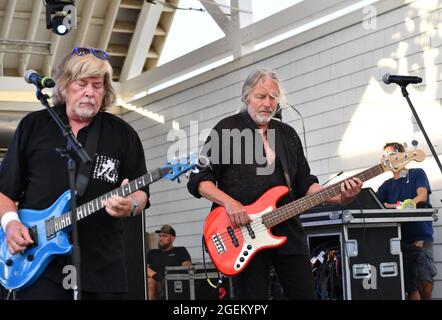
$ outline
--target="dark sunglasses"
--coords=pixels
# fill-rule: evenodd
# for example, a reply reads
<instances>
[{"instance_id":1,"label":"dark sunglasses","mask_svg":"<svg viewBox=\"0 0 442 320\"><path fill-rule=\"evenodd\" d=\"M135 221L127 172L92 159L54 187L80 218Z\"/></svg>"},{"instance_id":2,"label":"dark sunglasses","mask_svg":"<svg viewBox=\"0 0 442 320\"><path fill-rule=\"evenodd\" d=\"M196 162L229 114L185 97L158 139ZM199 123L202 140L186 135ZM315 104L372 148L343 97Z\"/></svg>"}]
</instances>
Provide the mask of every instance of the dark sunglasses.
<instances>
[{"instance_id":1,"label":"dark sunglasses","mask_svg":"<svg viewBox=\"0 0 442 320\"><path fill-rule=\"evenodd\" d=\"M109 54L102 50L96 49L87 48L79 47L74 47L71 53L71 54L75 54L79 56L83 56L88 54L92 54L96 57L103 60L108 60L109 58Z\"/></svg>"}]
</instances>

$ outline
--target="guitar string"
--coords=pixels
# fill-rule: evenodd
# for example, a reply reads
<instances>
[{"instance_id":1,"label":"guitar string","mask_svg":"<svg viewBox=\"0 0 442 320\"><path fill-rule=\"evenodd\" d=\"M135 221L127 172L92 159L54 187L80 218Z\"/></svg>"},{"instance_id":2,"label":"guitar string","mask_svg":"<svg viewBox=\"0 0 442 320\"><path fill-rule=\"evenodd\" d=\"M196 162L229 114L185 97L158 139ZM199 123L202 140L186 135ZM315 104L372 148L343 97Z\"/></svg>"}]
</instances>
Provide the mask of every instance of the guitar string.
<instances>
[{"instance_id":1,"label":"guitar string","mask_svg":"<svg viewBox=\"0 0 442 320\"><path fill-rule=\"evenodd\" d=\"M129 182L125 185L112 190L103 195L98 197L79 206L77 212L77 219L80 220L104 208L101 202L110 198L115 195L124 197L158 180L168 174L160 171L164 168L160 168L149 172ZM69 211L54 219L54 231L58 232L71 225L72 211ZM181 169L179 175L191 169L191 167L185 169ZM55 227L56 224L59 227Z\"/></svg>"},{"instance_id":2,"label":"guitar string","mask_svg":"<svg viewBox=\"0 0 442 320\"><path fill-rule=\"evenodd\" d=\"M309 209L302 210L297 212L293 215L293 211L300 207L302 208L311 207L328 199L340 193L332 189L340 188L340 181L338 184L331 186L326 190L319 191L320 194L312 194L302 199L298 199L297 201L290 203L285 206L276 209L268 213L264 214L265 215L269 214L267 221L270 224L277 225L279 220L283 221L288 220L285 218L288 213L291 218ZM259 232L268 229L262 221L262 217L259 217L251 222L250 225L254 232ZM221 232L220 234L222 241L230 238L229 232ZM241 237L243 234L242 230L247 227L243 227L239 228L234 228L235 234L236 235L237 230ZM301 205L294 207L294 202L297 202ZM326 197L322 196L325 192L327 195ZM247 235L248 231L244 230ZM364 176L361 173L360 176ZM226 241L229 243L232 241ZM370 169L377 168L375 167Z\"/></svg>"},{"instance_id":3,"label":"guitar string","mask_svg":"<svg viewBox=\"0 0 442 320\"><path fill-rule=\"evenodd\" d=\"M280 208L278 208L266 214L272 214L268 220L270 222L274 222L279 220L287 213L292 213L295 208L291 208L294 206L289 206L294 203L292 202ZM381 165L377 165L364 171L359 174L355 175L356 176L364 177L363 179L364 182L384 172L381 167ZM262 216L257 219L253 220L250 224L250 226L258 224L255 228L252 228L254 232L261 232L267 230L269 230L262 221ZM234 246L233 242L228 232L222 232L218 235L220 235L224 245L226 248L229 247ZM244 238L244 233L247 237L252 238L247 232L243 233L243 229L248 227L243 226L234 228L233 228L236 238ZM395 159L389 163L390 167L400 163L404 160L402 159ZM343 181L341 181L329 187L327 192L329 191L333 191L332 189L340 186ZM305 210L292 215L292 217L296 216L305 211ZM381 171L378 173L374 173L370 175L371 171ZM279 216L275 216L276 211L280 211ZM322 201L324 201L333 198L334 194L332 196ZM280 221L273 225L273 226L281 222L287 219L283 219ZM301 203L303 198L302 198L294 202L300 201ZM372 176L368 178L365 178L365 175ZM314 194L311 194L312 197L306 196L312 199ZM322 193L326 190L322 190L318 193ZM415 160L411 158L410 160ZM319 195L315 195L316 197ZM304 200L307 201L308 199Z\"/></svg>"}]
</instances>

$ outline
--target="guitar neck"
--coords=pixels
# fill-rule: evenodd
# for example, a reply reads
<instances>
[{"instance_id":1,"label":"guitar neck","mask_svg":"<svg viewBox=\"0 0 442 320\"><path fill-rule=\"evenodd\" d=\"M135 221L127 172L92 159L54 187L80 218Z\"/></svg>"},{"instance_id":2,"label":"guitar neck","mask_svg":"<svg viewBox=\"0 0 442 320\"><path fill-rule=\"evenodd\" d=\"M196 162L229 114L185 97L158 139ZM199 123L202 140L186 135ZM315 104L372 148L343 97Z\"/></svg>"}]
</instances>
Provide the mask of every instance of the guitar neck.
<instances>
[{"instance_id":1,"label":"guitar neck","mask_svg":"<svg viewBox=\"0 0 442 320\"><path fill-rule=\"evenodd\" d=\"M100 209L104 208L102 202L110 198L115 195L121 197L125 197L134 192L160 179L170 171L168 169L159 168L140 177L136 179L131 181L127 184L119 187L105 194L78 207L77 208L77 220L79 221L89 216ZM66 213L55 219L55 231L59 231L71 225L71 211Z\"/></svg>"},{"instance_id":2,"label":"guitar neck","mask_svg":"<svg viewBox=\"0 0 442 320\"><path fill-rule=\"evenodd\" d=\"M298 215L307 210L332 198L340 194L342 181L331 185L319 191L306 196L263 215L262 218L264 224L268 229L282 222ZM377 165L358 174L350 178L357 177L364 182L384 172L384 171L381 165Z\"/></svg>"}]
</instances>

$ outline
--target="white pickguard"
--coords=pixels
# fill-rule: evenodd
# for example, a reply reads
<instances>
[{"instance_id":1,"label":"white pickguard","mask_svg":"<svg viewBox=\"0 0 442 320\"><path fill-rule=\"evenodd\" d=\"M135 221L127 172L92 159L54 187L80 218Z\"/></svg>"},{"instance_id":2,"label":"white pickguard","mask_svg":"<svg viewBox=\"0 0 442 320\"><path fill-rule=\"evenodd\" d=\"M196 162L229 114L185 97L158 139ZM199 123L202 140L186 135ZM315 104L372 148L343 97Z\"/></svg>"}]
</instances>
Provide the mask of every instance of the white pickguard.
<instances>
[{"instance_id":1,"label":"white pickguard","mask_svg":"<svg viewBox=\"0 0 442 320\"><path fill-rule=\"evenodd\" d=\"M258 213L250 215L252 221L250 224L254 233L255 237L252 238L246 226L240 227L243 237L244 241L241 253L237 258L234 265L234 270L238 270L242 268L252 256L255 251L262 247L271 246L275 246L279 244L284 240L280 239L276 239L271 235L269 230L262 222L262 215L269 212L273 211L275 209L271 206Z\"/></svg>"}]
</instances>

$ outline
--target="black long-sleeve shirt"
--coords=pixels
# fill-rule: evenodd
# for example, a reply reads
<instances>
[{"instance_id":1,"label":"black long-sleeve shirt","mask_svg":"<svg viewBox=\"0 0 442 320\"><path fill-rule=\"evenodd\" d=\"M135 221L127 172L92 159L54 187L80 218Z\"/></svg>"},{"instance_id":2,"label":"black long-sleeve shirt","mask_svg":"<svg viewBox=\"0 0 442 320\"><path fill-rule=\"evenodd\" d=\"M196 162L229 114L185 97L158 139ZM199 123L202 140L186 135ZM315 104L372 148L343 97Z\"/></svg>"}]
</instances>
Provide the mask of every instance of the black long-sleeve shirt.
<instances>
[{"instance_id":1,"label":"black long-sleeve shirt","mask_svg":"<svg viewBox=\"0 0 442 320\"><path fill-rule=\"evenodd\" d=\"M285 161L292 188L292 192L278 202L278 207L293 201L305 195L310 186L319 180L311 174L309 166L304 156L301 142L295 130L287 124L274 120L270 122L268 130L274 130L275 136L275 152L276 156L273 173L269 175L263 175L257 174L257 169L263 169L267 164L260 164L259 158L264 156L264 150L261 135L257 133L258 127L247 112L244 111L222 120L215 126L204 147L211 161L209 166L200 167L199 173L192 173L187 186L190 193L199 199L201 196L198 191L199 183L203 181L212 181L221 190L244 205L248 205L254 202L267 190L278 185L287 185L287 180L284 176L283 163ZM277 249L280 254L308 254L306 238L303 228L298 218L291 218L272 228L274 235L283 235L288 237L287 242L281 247ZM242 139L239 146L233 143L233 139L223 139L230 130L238 129L242 134L250 129L253 133L252 140L246 138ZM250 151L255 155L255 150L258 157L254 156L250 162ZM218 144L213 141L218 137ZM215 156L217 150L219 157ZM216 207L214 202L212 209Z\"/></svg>"},{"instance_id":2,"label":"black long-sleeve shirt","mask_svg":"<svg viewBox=\"0 0 442 320\"><path fill-rule=\"evenodd\" d=\"M19 208L40 210L48 208L63 192L69 189L69 180L66 162L54 149L66 146L66 142L59 129L46 110L41 110L29 114L21 121L9 146L8 151L0 167L0 192L19 203ZM127 292L126 262L123 234L123 224L121 219L112 217L102 209L78 223L82 267L81 271L83 290L94 292ZM132 180L146 173L146 168L143 148L136 131L123 120L105 112L99 112L94 118L101 117L101 131L95 156L91 157L93 161L91 176L83 197L77 200L79 206L120 186L124 178ZM57 256L48 266L42 275L61 283L64 276L61 269L71 260L64 256ZM84 145L93 122L78 132L77 139ZM65 106L57 106L53 109L59 114L64 123L68 123ZM149 196L149 187L141 188ZM80 160L76 158L77 166Z\"/></svg>"}]
</instances>

